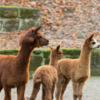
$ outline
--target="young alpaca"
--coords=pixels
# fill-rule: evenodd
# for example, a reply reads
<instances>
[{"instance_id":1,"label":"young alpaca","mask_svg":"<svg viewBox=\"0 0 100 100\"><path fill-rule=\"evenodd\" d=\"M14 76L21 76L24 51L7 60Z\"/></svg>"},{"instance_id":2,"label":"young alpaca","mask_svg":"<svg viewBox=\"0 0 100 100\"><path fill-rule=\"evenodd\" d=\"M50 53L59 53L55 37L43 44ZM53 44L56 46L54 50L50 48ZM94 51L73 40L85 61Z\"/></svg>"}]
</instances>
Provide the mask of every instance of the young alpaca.
<instances>
[{"instance_id":1,"label":"young alpaca","mask_svg":"<svg viewBox=\"0 0 100 100\"><path fill-rule=\"evenodd\" d=\"M73 86L73 100L77 100L77 97L80 100L82 100L83 90L83 86L84 88L85 83L90 76L90 62L91 50L99 47L100 46L93 37L94 35L89 36L91 37L86 38L85 42L84 43L81 51L80 58L78 59L63 59L59 61L57 67L58 77L58 81L56 89L56 100L63 100L63 98L64 92L70 80L72 80Z\"/></svg>"},{"instance_id":2,"label":"young alpaca","mask_svg":"<svg viewBox=\"0 0 100 100\"><path fill-rule=\"evenodd\" d=\"M33 88L31 96L29 100L35 100L38 92L40 88L40 84L42 84L42 94L43 92L42 96L42 100L52 100L53 98L53 94L55 87L55 85L57 81L57 72L56 68L58 60L62 58L63 56L61 49L60 51L60 46L57 46L57 47L53 49L54 48L51 48L50 61L49 65L45 65L38 68L35 73L33 77Z\"/></svg>"},{"instance_id":3,"label":"young alpaca","mask_svg":"<svg viewBox=\"0 0 100 100\"><path fill-rule=\"evenodd\" d=\"M18 56L12 55L0 55L0 90L1 92L2 88L4 88L5 96L4 100L11 100L11 88L17 87L17 100L25 100L24 95L26 84L28 80L29 76L29 69L30 57L32 52L35 47L39 47L42 46L47 45L49 41L43 37L43 35L39 32L38 31L41 27L36 28L38 29L30 29L26 34L22 35L20 39L20 43L21 47L17 55Z\"/></svg>"}]
</instances>

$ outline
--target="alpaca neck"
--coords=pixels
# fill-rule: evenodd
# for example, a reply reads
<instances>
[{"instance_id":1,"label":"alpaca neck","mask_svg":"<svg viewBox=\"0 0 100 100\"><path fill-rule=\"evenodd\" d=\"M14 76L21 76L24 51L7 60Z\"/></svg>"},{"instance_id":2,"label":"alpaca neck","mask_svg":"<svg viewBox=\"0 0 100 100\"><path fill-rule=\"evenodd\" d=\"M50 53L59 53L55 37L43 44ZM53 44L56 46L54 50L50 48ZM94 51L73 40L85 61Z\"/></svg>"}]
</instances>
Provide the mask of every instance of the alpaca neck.
<instances>
[{"instance_id":1,"label":"alpaca neck","mask_svg":"<svg viewBox=\"0 0 100 100\"><path fill-rule=\"evenodd\" d=\"M51 58L50 61L49 65L50 65L56 68L58 60L54 58Z\"/></svg>"},{"instance_id":2,"label":"alpaca neck","mask_svg":"<svg viewBox=\"0 0 100 100\"><path fill-rule=\"evenodd\" d=\"M80 56L79 61L80 61L79 64L82 68L82 66L85 67L90 67L90 62L91 50L86 46L88 45L83 44L83 45Z\"/></svg>"},{"instance_id":3,"label":"alpaca neck","mask_svg":"<svg viewBox=\"0 0 100 100\"><path fill-rule=\"evenodd\" d=\"M22 45L20 49L16 58L16 62L20 65L16 66L19 68L19 67L23 69L23 68L27 68L30 62L30 57L32 52L34 48L29 48L29 46L23 45Z\"/></svg>"}]
</instances>

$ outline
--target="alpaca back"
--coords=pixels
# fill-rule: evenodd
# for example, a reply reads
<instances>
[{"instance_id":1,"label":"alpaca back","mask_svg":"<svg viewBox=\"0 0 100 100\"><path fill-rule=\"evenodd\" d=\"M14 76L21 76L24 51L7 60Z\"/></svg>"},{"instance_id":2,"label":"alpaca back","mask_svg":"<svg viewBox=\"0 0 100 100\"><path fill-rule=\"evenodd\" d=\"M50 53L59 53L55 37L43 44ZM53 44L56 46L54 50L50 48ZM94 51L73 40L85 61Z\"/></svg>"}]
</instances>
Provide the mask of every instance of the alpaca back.
<instances>
[{"instance_id":1,"label":"alpaca back","mask_svg":"<svg viewBox=\"0 0 100 100\"><path fill-rule=\"evenodd\" d=\"M65 78L71 79L71 76L72 78L75 74L76 69L77 70L79 59L62 59L58 61L57 70L59 75L59 73L61 73L65 76L67 77Z\"/></svg>"},{"instance_id":2,"label":"alpaca back","mask_svg":"<svg viewBox=\"0 0 100 100\"><path fill-rule=\"evenodd\" d=\"M16 57L17 56L11 55L7 56L9 55L5 56L7 55L0 55L0 68L4 67L2 68L6 67L6 68L11 66L11 64L14 60Z\"/></svg>"},{"instance_id":3,"label":"alpaca back","mask_svg":"<svg viewBox=\"0 0 100 100\"><path fill-rule=\"evenodd\" d=\"M4 55L0 55L0 81L4 81L2 82L6 81L6 78L10 76L11 71L11 67L13 62L16 57L17 56L11 55L8 56ZM10 72L10 73L9 74L9 72ZM2 77L3 77L3 78L2 79Z\"/></svg>"},{"instance_id":4,"label":"alpaca back","mask_svg":"<svg viewBox=\"0 0 100 100\"><path fill-rule=\"evenodd\" d=\"M38 67L34 74L33 78L33 82L42 82L43 81L43 77L47 76L48 77L52 80L56 79L55 78L56 75L57 77L57 72L55 68L53 66L49 65L46 65Z\"/></svg>"},{"instance_id":5,"label":"alpaca back","mask_svg":"<svg viewBox=\"0 0 100 100\"><path fill-rule=\"evenodd\" d=\"M50 59L49 65L40 66L40 67L36 69L38 70L36 70L34 75L33 78L33 82L41 82L45 80L46 81L45 79L48 79L46 80L50 79L52 81L55 79L57 79L57 72L56 68L58 61L58 60L62 58L62 51L60 50L60 46L59 45L55 48L49 47L51 48ZM44 77L48 77L48 78L44 78Z\"/></svg>"}]
</instances>

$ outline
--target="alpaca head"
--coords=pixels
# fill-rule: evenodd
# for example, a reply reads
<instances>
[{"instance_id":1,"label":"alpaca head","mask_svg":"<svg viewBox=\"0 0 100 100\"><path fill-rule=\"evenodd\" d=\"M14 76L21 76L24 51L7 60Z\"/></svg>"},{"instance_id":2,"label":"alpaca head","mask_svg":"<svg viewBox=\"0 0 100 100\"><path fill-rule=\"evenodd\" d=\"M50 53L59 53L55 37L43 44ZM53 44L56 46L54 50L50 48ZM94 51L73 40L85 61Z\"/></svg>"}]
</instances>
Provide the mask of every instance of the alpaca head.
<instances>
[{"instance_id":1,"label":"alpaca head","mask_svg":"<svg viewBox=\"0 0 100 100\"><path fill-rule=\"evenodd\" d=\"M45 46L49 44L49 41L38 31L41 27L41 26L37 28L33 28L29 29L29 31L25 34L21 36L20 41L20 45L26 45L30 46L37 47Z\"/></svg>"},{"instance_id":2,"label":"alpaca head","mask_svg":"<svg viewBox=\"0 0 100 100\"><path fill-rule=\"evenodd\" d=\"M55 48L50 47L51 51L51 55L50 53L51 58L53 58L57 60L61 59L63 57L63 53L61 49L60 50L60 45L59 45Z\"/></svg>"},{"instance_id":3,"label":"alpaca head","mask_svg":"<svg viewBox=\"0 0 100 100\"><path fill-rule=\"evenodd\" d=\"M88 48L92 50L93 49L100 47L100 44L98 43L97 42L93 37L94 37L94 34L90 35L87 39L86 37L85 43L88 47Z\"/></svg>"}]
</instances>

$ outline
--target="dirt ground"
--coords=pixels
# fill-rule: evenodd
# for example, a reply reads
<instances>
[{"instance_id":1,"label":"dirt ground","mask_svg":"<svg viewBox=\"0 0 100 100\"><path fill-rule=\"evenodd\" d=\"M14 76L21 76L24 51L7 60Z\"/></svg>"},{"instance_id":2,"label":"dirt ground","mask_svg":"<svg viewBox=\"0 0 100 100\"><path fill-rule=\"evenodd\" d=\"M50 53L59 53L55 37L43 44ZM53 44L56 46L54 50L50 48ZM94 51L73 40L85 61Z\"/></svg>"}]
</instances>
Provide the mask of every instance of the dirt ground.
<instances>
[{"instance_id":1,"label":"dirt ground","mask_svg":"<svg viewBox=\"0 0 100 100\"><path fill-rule=\"evenodd\" d=\"M100 100L100 77L90 77L88 81L87 80L86 84L84 88L83 95L83 99L81 100ZM64 100L72 100L72 82L70 82L65 92L64 96ZM29 98L32 90L32 80L29 80L28 84L27 85L25 95L26 99L24 100L28 100L28 96ZM17 94L16 89L12 89L12 100L17 100ZM36 99L37 100L42 100L41 97L42 93L41 89L43 88L41 87ZM4 97L4 90L2 90L0 94L0 100L5 100L3 99ZM53 99L55 100L55 98Z\"/></svg>"}]
</instances>

